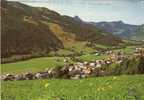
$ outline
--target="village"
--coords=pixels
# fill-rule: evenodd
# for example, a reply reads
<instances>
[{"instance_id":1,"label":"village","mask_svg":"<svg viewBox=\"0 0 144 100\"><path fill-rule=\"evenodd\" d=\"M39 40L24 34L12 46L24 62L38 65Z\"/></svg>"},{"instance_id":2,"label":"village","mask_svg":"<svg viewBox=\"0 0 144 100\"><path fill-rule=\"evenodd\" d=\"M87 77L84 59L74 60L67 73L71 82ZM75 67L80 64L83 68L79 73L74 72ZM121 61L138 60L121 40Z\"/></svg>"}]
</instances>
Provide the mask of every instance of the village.
<instances>
[{"instance_id":1,"label":"village","mask_svg":"<svg viewBox=\"0 0 144 100\"><path fill-rule=\"evenodd\" d=\"M64 61L64 66L55 68L45 69L45 70L40 72L32 73L17 74L16 75L10 74L0 75L0 80L6 81L10 81L27 80L45 79L53 78L57 78L72 79L78 79L90 77L106 76L111 75L108 70L109 70L109 66L111 66L113 64L121 64L127 59L135 58L136 59L140 58L144 59L144 48L137 48L133 51L135 52L131 55L126 55L124 52L120 51L115 52L111 50L105 52L106 55L108 55L108 58L106 59L102 59L89 62L87 61L73 63L69 63L70 57L65 57L63 63ZM99 53L100 52L95 53L98 55Z\"/></svg>"}]
</instances>

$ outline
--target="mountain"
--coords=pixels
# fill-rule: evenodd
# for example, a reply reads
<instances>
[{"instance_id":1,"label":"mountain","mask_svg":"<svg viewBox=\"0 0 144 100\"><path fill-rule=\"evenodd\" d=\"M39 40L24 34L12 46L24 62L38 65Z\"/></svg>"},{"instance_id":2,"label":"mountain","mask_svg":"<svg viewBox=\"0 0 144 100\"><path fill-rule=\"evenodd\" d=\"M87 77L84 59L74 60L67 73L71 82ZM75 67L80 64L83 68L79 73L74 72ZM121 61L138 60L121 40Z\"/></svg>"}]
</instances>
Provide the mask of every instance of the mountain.
<instances>
[{"instance_id":1,"label":"mountain","mask_svg":"<svg viewBox=\"0 0 144 100\"><path fill-rule=\"evenodd\" d=\"M121 42L121 39L116 37L113 35L102 30L97 28L96 26L80 21L78 17L75 18L67 16L63 16L58 13L43 7L31 7L24 4L19 3L19 2L6 1L2 0L1 15L2 18L1 23L2 27L1 38L2 36L1 50L2 58L9 57L13 55L44 55L50 52L51 51L55 51L59 49L65 48L66 45L70 45L67 43L75 43L83 41L89 41L100 44L111 45L116 45Z\"/></svg>"},{"instance_id":2,"label":"mountain","mask_svg":"<svg viewBox=\"0 0 144 100\"><path fill-rule=\"evenodd\" d=\"M115 21L113 22L101 22L95 23L91 22L91 24L95 25L97 27L106 31L107 32L113 33L113 34L124 38L136 40L144 40L144 30L143 32L144 28L143 30L143 25L137 25L125 24L124 22L120 21Z\"/></svg>"},{"instance_id":3,"label":"mountain","mask_svg":"<svg viewBox=\"0 0 144 100\"><path fill-rule=\"evenodd\" d=\"M35 53L46 53L51 50L56 50L60 48L63 48L63 44L52 32L48 27L37 21L35 21L40 19L39 14L40 16L40 12L36 9L16 2L7 2L3 3L1 10L2 12L2 21L2 30L1 34L2 40L1 49L2 53L2 57L8 57L12 55L25 55Z\"/></svg>"},{"instance_id":4,"label":"mountain","mask_svg":"<svg viewBox=\"0 0 144 100\"><path fill-rule=\"evenodd\" d=\"M105 30L106 31L114 34L115 35L126 38L133 39L134 39L134 36L135 37L139 37L139 33L143 33L143 34L141 34L142 37L144 37L144 34L142 31L140 32L138 31L140 30L144 30L143 29L139 29L143 26L141 25L135 25L125 24L124 22L120 21L116 21L112 22L105 22L91 23L92 24L100 28L101 29ZM139 39L137 38L135 38L135 39ZM143 39L144 39L144 38L141 38Z\"/></svg>"},{"instance_id":5,"label":"mountain","mask_svg":"<svg viewBox=\"0 0 144 100\"><path fill-rule=\"evenodd\" d=\"M144 40L144 30L143 25L135 25L125 24L125 23L121 21L116 21L118 22L101 22L94 24L101 29L104 29L105 31L113 33L115 35L126 38L136 40Z\"/></svg>"},{"instance_id":6,"label":"mountain","mask_svg":"<svg viewBox=\"0 0 144 100\"><path fill-rule=\"evenodd\" d=\"M137 34L132 35L131 38L135 40L144 40L144 24L142 25L140 25L136 33Z\"/></svg>"},{"instance_id":7,"label":"mountain","mask_svg":"<svg viewBox=\"0 0 144 100\"><path fill-rule=\"evenodd\" d=\"M78 16L74 16L74 19L79 22L80 22L84 21Z\"/></svg>"}]
</instances>

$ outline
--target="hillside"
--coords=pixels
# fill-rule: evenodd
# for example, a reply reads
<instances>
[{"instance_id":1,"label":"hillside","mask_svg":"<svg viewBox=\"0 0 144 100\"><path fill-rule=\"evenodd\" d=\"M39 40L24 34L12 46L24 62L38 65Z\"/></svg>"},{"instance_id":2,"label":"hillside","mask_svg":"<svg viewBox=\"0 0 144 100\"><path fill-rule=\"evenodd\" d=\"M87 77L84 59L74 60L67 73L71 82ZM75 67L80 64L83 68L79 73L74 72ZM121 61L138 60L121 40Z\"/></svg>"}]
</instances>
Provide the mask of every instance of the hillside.
<instances>
[{"instance_id":1,"label":"hillside","mask_svg":"<svg viewBox=\"0 0 144 100\"><path fill-rule=\"evenodd\" d=\"M18 2L3 1L1 9L2 13L1 12L2 20L2 45L1 43L2 51L2 58L9 57L13 55L24 55L41 56L45 55L51 51L55 51L61 48L65 48L68 45L83 41L88 42L86 41L91 41L95 43L107 45L116 45L122 41L118 38L109 33L106 32L99 29L93 25L80 21L78 21L71 17L65 16L63 16L56 12L50 10L46 8L38 7L32 7L22 4Z\"/></svg>"},{"instance_id":2,"label":"hillside","mask_svg":"<svg viewBox=\"0 0 144 100\"><path fill-rule=\"evenodd\" d=\"M131 38L137 40L144 40L144 25L141 25L138 29L135 35L132 35Z\"/></svg>"},{"instance_id":3,"label":"hillside","mask_svg":"<svg viewBox=\"0 0 144 100\"><path fill-rule=\"evenodd\" d=\"M6 57L17 54L18 55L25 55L35 53L43 53L47 52L51 50L56 50L59 48L63 48L63 44L52 32L48 27L37 21L38 20L40 19L39 14L40 16L40 12L36 9L16 2L7 2L9 3L4 3L2 6L2 47L2 57Z\"/></svg>"},{"instance_id":4,"label":"hillside","mask_svg":"<svg viewBox=\"0 0 144 100\"><path fill-rule=\"evenodd\" d=\"M113 22L105 22L91 23L94 25L100 28L101 29L105 30L106 31L114 34L115 35L126 38L138 40L143 40L144 38L144 33L143 29L144 31L143 27L142 29L143 25L135 25L127 24L121 21L115 21Z\"/></svg>"}]
</instances>

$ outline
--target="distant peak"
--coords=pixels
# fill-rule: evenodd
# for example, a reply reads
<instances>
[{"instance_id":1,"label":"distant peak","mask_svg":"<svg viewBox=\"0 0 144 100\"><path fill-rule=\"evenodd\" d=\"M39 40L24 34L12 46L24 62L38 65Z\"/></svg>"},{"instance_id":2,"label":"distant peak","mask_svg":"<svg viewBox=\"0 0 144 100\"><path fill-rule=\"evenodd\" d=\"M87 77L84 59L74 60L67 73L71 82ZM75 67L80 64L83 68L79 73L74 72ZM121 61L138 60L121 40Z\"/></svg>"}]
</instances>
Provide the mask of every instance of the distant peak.
<instances>
[{"instance_id":1,"label":"distant peak","mask_svg":"<svg viewBox=\"0 0 144 100\"><path fill-rule=\"evenodd\" d=\"M83 21L82 20L79 16L74 16L74 19L79 22Z\"/></svg>"},{"instance_id":2,"label":"distant peak","mask_svg":"<svg viewBox=\"0 0 144 100\"><path fill-rule=\"evenodd\" d=\"M118 23L125 23L123 21L119 20Z\"/></svg>"}]
</instances>

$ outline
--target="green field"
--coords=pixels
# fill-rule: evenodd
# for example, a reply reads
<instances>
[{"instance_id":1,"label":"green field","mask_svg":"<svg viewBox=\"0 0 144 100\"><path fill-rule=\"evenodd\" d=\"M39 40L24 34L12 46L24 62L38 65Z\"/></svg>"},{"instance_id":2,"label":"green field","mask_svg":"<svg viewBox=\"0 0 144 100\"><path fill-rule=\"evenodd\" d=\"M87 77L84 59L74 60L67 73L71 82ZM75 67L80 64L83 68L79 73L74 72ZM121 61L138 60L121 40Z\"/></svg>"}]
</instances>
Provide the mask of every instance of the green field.
<instances>
[{"instance_id":1,"label":"green field","mask_svg":"<svg viewBox=\"0 0 144 100\"><path fill-rule=\"evenodd\" d=\"M40 58L34 58L29 60L16 62L13 63L1 64L1 70L2 74L9 73L16 73L31 72L35 72L45 70L46 68L50 68L64 65L63 59L64 61L64 57L42 57ZM79 57L79 59L83 61L94 61L98 59L104 59L108 57L108 56L103 54L99 55L91 54L85 54ZM116 50L114 51L119 51L119 50L123 51L127 53L131 53L133 52L133 48L132 47L128 47L128 48ZM59 61L56 60L58 59ZM72 62L71 60L70 62Z\"/></svg>"},{"instance_id":2,"label":"green field","mask_svg":"<svg viewBox=\"0 0 144 100\"><path fill-rule=\"evenodd\" d=\"M122 75L124 76L106 77L101 77L91 78L76 80L68 80L60 79L62 80L57 79L47 80L41 80L23 81L3 82L2 83L2 100L144 100L144 75L140 75L128 76Z\"/></svg>"},{"instance_id":3,"label":"green field","mask_svg":"<svg viewBox=\"0 0 144 100\"><path fill-rule=\"evenodd\" d=\"M134 51L136 47L137 46L128 46L128 47L120 49L119 49L113 51L121 51L127 54L132 54Z\"/></svg>"},{"instance_id":4,"label":"green field","mask_svg":"<svg viewBox=\"0 0 144 100\"><path fill-rule=\"evenodd\" d=\"M83 61L94 61L100 59L98 60L103 59L104 59L108 57L108 56L103 54L99 55L91 54L88 54L80 56L80 59Z\"/></svg>"},{"instance_id":5,"label":"green field","mask_svg":"<svg viewBox=\"0 0 144 100\"><path fill-rule=\"evenodd\" d=\"M9 73L17 73L32 72L42 71L45 70L47 68L57 67L60 66L64 65L64 61L63 63L64 57L42 57L40 58L34 58L29 60L16 62L15 63L11 63L1 64L1 70L2 74ZM105 55L101 55L97 56L93 54L88 54L80 56L80 60L86 61L90 61L98 59L101 59L106 57ZM74 62L72 61L71 61L69 62ZM57 61L58 60L60 61Z\"/></svg>"},{"instance_id":6,"label":"green field","mask_svg":"<svg viewBox=\"0 0 144 100\"><path fill-rule=\"evenodd\" d=\"M1 71L3 74L6 73L18 73L29 72L33 72L45 70L46 68L50 68L54 67L61 66L64 64L63 59L65 58L61 57L42 57L40 58L34 58L30 60L22 61L17 62L13 63L2 64L1 67ZM59 59L59 61L56 60Z\"/></svg>"}]
</instances>

